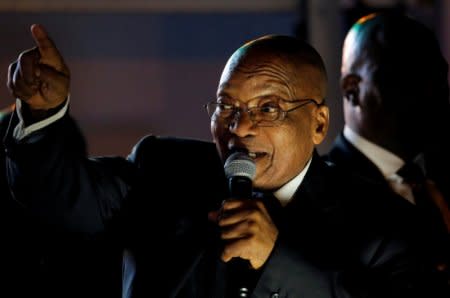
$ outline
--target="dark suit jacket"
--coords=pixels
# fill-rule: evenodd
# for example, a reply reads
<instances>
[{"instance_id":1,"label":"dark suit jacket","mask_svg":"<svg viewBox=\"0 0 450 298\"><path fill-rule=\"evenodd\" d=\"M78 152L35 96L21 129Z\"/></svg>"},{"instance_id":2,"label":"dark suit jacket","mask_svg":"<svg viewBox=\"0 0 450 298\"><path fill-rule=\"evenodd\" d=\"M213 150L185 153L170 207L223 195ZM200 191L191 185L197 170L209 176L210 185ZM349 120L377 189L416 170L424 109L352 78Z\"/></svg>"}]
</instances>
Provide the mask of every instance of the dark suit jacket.
<instances>
[{"instance_id":1,"label":"dark suit jacket","mask_svg":"<svg viewBox=\"0 0 450 298\"><path fill-rule=\"evenodd\" d=\"M0 235L1 239L0 254L2 259L0 267L1 276L0 281L1 297L19 298L40 297L54 298L87 297L120 297L121 265L121 260L120 256L113 258L109 254L110 247L99 237L95 239L78 233L70 233L63 230L61 225L55 225L48 221L45 213L36 212L25 203L14 198L10 192L6 178L5 157L5 146L0 142ZM0 116L0 134L2 141L10 122L11 113ZM29 200L34 198L34 194L31 190L27 195Z\"/></svg>"},{"instance_id":2,"label":"dark suit jacket","mask_svg":"<svg viewBox=\"0 0 450 298\"><path fill-rule=\"evenodd\" d=\"M382 184L388 191L390 187L383 176L379 169L362 153L347 140L341 132L335 140L333 145L329 152L325 155L325 159L336 164L344 165L356 174L366 178L381 186ZM448 183L448 171L443 173L442 169L437 169L436 162L439 158L439 156L433 156L430 168L426 163L427 178L429 175L438 185L440 189L445 195L448 203L450 203L447 197L450 196L450 187ZM429 160L425 156L425 163ZM445 155L445 161L449 158ZM444 162L442 166L446 166L445 162Z\"/></svg>"},{"instance_id":3,"label":"dark suit jacket","mask_svg":"<svg viewBox=\"0 0 450 298\"><path fill-rule=\"evenodd\" d=\"M380 188L393 193L393 198L397 201L404 201L405 199L394 194L390 186L377 166L347 140L342 133L336 139L330 151L324 158L332 163L343 166L357 175L369 180ZM419 227L423 233L427 235L426 240L431 245L435 243L433 249L432 256L436 258L436 262L450 262L450 240L445 228L440 220L440 215L436 212L432 214L424 214L418 210L420 218L434 216L429 220L425 219L425 222L422 222L423 226Z\"/></svg>"},{"instance_id":4,"label":"dark suit jacket","mask_svg":"<svg viewBox=\"0 0 450 298\"><path fill-rule=\"evenodd\" d=\"M92 236L107 235L117 247L125 249L135 257L136 271L132 292L133 297L222 297L224 284L223 264L218 257L221 247L217 228L207 220L207 211L218 209L221 201L227 197L227 187L221 163L212 143L175 138L145 137L135 146L128 160L117 158L86 159L82 138L74 122L67 116L18 143L9 135L6 141L8 174L14 195L36 213L68 231ZM276 245L268 261L261 270L252 297L440 297L434 276L422 250L421 239L410 227L418 223L415 211L407 204L395 203L383 192L369 183L324 162L314 154L312 164L294 198L285 208L272 215L280 231ZM404 216L400 221L397 216L400 210Z\"/></svg>"}]
</instances>

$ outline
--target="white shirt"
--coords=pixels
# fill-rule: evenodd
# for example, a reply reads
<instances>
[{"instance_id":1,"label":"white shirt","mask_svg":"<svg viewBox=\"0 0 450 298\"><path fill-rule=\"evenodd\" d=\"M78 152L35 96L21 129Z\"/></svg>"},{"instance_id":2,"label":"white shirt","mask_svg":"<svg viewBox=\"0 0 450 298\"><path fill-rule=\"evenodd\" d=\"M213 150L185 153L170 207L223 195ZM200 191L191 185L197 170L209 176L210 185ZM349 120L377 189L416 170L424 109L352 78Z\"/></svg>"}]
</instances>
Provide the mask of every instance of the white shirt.
<instances>
[{"instance_id":1,"label":"white shirt","mask_svg":"<svg viewBox=\"0 0 450 298\"><path fill-rule=\"evenodd\" d=\"M16 112L19 118L19 122L15 128L14 127L13 136L16 140L20 140L24 138L32 133L45 127L55 122L64 116L67 112L69 103L69 98L63 107L55 114L41 121L35 123L27 127L25 125L21 109L22 107L22 103L20 99L16 99Z\"/></svg>"},{"instance_id":2,"label":"white shirt","mask_svg":"<svg viewBox=\"0 0 450 298\"><path fill-rule=\"evenodd\" d=\"M393 153L369 141L356 133L347 126L345 126L343 133L346 139L370 160L371 160L381 172L393 190L411 203L415 204L413 193L411 188L408 184L404 183L403 178L395 173L405 164L405 161ZM421 158L420 155L417 159Z\"/></svg>"}]
</instances>

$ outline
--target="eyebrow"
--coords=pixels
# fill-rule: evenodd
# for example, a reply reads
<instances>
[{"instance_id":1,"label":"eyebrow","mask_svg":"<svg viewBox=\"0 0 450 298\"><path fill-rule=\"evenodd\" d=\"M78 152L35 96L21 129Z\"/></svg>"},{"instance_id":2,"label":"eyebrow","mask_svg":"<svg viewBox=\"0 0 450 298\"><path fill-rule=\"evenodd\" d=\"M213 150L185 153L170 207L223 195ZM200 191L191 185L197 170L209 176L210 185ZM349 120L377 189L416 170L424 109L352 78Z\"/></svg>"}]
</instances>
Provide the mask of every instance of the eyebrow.
<instances>
[{"instance_id":1,"label":"eyebrow","mask_svg":"<svg viewBox=\"0 0 450 298\"><path fill-rule=\"evenodd\" d=\"M227 92L225 91L221 91L217 94L217 98L222 97L226 97L231 99L235 99Z\"/></svg>"}]
</instances>

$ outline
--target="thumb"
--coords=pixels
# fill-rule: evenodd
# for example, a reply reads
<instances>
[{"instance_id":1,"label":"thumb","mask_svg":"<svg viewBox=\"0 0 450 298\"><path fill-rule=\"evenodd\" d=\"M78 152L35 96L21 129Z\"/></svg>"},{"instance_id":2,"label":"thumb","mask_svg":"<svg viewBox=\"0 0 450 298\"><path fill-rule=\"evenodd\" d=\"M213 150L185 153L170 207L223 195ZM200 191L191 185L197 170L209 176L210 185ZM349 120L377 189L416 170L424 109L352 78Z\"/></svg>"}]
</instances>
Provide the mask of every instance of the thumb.
<instances>
[{"instance_id":1,"label":"thumb","mask_svg":"<svg viewBox=\"0 0 450 298\"><path fill-rule=\"evenodd\" d=\"M40 62L42 64L48 65L65 74L67 74L67 68L64 62L63 58L56 47L54 43L51 39L43 26L38 24L33 24L31 27L32 36L36 44L39 51L41 57Z\"/></svg>"},{"instance_id":2,"label":"thumb","mask_svg":"<svg viewBox=\"0 0 450 298\"><path fill-rule=\"evenodd\" d=\"M212 222L218 223L217 222L219 219L220 212L218 211L210 211L208 214L208 219Z\"/></svg>"}]
</instances>

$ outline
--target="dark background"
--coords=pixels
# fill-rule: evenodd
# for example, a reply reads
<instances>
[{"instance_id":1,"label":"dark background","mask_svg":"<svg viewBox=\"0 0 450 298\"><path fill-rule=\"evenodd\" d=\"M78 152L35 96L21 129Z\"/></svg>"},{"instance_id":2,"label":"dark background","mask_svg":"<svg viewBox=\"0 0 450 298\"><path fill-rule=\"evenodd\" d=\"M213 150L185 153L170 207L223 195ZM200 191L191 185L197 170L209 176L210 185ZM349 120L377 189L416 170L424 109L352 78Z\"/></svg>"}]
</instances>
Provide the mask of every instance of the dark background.
<instances>
[{"instance_id":1,"label":"dark background","mask_svg":"<svg viewBox=\"0 0 450 298\"><path fill-rule=\"evenodd\" d=\"M133 145L145 134L173 135L210 140L209 120L201 105L215 98L215 92L222 68L230 54L245 41L267 34L283 34L298 35L310 41L324 57L330 77L328 103L331 109L331 127L326 141L319 147L319 151L326 151L343 124L339 86L339 74L342 40L349 25L359 16L374 10L387 9L398 9L406 11L424 22L434 30L439 38L448 61L450 56L450 1L330 1L326 0L296 1L292 0L238 1L204 1L200 0L182 1L124 1L119 6L116 1L98 0L89 1L71 0L50 1L40 0L0 0L0 107L6 106L14 101L6 90L7 67L17 56L19 52L34 45L28 29L32 23L44 24L64 56L72 72L71 99L71 112L78 120L88 140L90 153L97 155L127 155Z\"/></svg>"}]
</instances>

